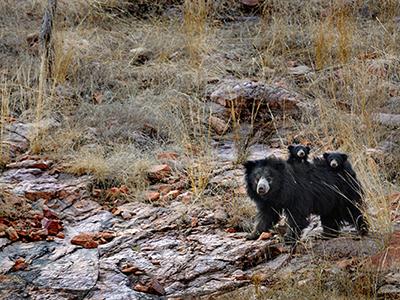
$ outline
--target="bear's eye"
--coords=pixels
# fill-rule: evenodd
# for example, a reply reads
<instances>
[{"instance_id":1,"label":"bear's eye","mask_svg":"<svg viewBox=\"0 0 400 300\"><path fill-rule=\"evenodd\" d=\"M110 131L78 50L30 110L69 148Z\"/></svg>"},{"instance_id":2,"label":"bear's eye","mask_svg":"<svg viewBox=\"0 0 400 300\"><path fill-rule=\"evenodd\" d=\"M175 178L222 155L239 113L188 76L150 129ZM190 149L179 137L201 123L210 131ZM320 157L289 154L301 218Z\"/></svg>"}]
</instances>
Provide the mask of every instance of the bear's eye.
<instances>
[{"instance_id":1,"label":"bear's eye","mask_svg":"<svg viewBox=\"0 0 400 300\"><path fill-rule=\"evenodd\" d=\"M269 183L273 182L272 181L272 177L268 177L266 178Z\"/></svg>"}]
</instances>

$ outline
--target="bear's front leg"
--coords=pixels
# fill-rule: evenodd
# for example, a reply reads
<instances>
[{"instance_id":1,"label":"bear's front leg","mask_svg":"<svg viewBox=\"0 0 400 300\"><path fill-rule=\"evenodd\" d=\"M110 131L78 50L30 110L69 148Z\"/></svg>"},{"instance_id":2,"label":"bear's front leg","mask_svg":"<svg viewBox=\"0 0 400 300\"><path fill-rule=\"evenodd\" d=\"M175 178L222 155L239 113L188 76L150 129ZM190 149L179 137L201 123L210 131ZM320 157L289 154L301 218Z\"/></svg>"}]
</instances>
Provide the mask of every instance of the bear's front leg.
<instances>
[{"instance_id":1,"label":"bear's front leg","mask_svg":"<svg viewBox=\"0 0 400 300\"><path fill-rule=\"evenodd\" d=\"M285 235L284 240L285 240L285 244L289 245L293 245L299 240L301 236L302 230L308 226L309 222L305 216L296 211L291 210L293 211L288 211L287 213L289 232Z\"/></svg>"},{"instance_id":2,"label":"bear's front leg","mask_svg":"<svg viewBox=\"0 0 400 300\"><path fill-rule=\"evenodd\" d=\"M261 234L261 233L269 230L279 221L280 217L279 213L274 210L271 208L261 208L263 209L259 209L259 211L256 217L256 224L253 231L248 235L246 237L247 240L254 240L258 238Z\"/></svg>"}]
</instances>

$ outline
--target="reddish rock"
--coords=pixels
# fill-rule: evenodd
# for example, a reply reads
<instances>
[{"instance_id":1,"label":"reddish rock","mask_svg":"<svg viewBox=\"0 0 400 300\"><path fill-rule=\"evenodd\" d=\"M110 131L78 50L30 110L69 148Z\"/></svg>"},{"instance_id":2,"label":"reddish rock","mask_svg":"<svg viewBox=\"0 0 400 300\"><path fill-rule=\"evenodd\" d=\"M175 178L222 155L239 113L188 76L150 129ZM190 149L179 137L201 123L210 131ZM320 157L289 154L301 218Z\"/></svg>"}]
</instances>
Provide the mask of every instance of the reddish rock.
<instances>
[{"instance_id":1,"label":"reddish rock","mask_svg":"<svg viewBox=\"0 0 400 300\"><path fill-rule=\"evenodd\" d=\"M128 194L129 190L129 188L125 185L121 185L119 189L120 191L120 193L127 194Z\"/></svg>"},{"instance_id":2,"label":"reddish rock","mask_svg":"<svg viewBox=\"0 0 400 300\"><path fill-rule=\"evenodd\" d=\"M59 232L56 236L57 238L64 239L65 238L65 234L63 232Z\"/></svg>"},{"instance_id":3,"label":"reddish rock","mask_svg":"<svg viewBox=\"0 0 400 300\"><path fill-rule=\"evenodd\" d=\"M157 159L160 160L175 160L177 159L179 155L175 152L162 152L157 155Z\"/></svg>"},{"instance_id":4,"label":"reddish rock","mask_svg":"<svg viewBox=\"0 0 400 300\"><path fill-rule=\"evenodd\" d=\"M28 263L26 262L24 258L21 257L19 258L14 262L14 266L12 267L12 271L18 271L26 269L28 267Z\"/></svg>"},{"instance_id":5,"label":"reddish rock","mask_svg":"<svg viewBox=\"0 0 400 300\"><path fill-rule=\"evenodd\" d=\"M193 195L193 193L189 191L186 192L181 194L177 197L177 200L179 200L183 202L181 203L188 204L192 201Z\"/></svg>"},{"instance_id":6,"label":"reddish rock","mask_svg":"<svg viewBox=\"0 0 400 300\"><path fill-rule=\"evenodd\" d=\"M40 241L46 239L48 235L48 233L47 229L33 229L29 231L29 236L28 236L30 241Z\"/></svg>"},{"instance_id":7,"label":"reddish rock","mask_svg":"<svg viewBox=\"0 0 400 300\"><path fill-rule=\"evenodd\" d=\"M166 164L163 164L159 165L155 165L151 167L148 171L148 175L149 179L156 180L158 181L167 177L171 174L171 168Z\"/></svg>"},{"instance_id":8,"label":"reddish rock","mask_svg":"<svg viewBox=\"0 0 400 300\"><path fill-rule=\"evenodd\" d=\"M52 211L46 207L44 208L43 209L43 215L45 218L52 219L58 219L57 213L56 215L53 211Z\"/></svg>"},{"instance_id":9,"label":"reddish rock","mask_svg":"<svg viewBox=\"0 0 400 300\"><path fill-rule=\"evenodd\" d=\"M382 271L397 270L400 268L400 231L395 231L392 235L388 246L386 249L378 253L370 258L370 263L376 268Z\"/></svg>"},{"instance_id":10,"label":"reddish rock","mask_svg":"<svg viewBox=\"0 0 400 300\"><path fill-rule=\"evenodd\" d=\"M119 208L116 208L114 207L111 212L112 212L113 215L116 216L120 215L122 212Z\"/></svg>"},{"instance_id":11,"label":"reddish rock","mask_svg":"<svg viewBox=\"0 0 400 300\"><path fill-rule=\"evenodd\" d=\"M262 232L258 239L259 240L267 240L271 238L272 237L272 233L270 232Z\"/></svg>"},{"instance_id":12,"label":"reddish rock","mask_svg":"<svg viewBox=\"0 0 400 300\"><path fill-rule=\"evenodd\" d=\"M165 290L161 284L157 279L153 278L152 278L150 282L150 290L152 294L161 295L161 296L166 294Z\"/></svg>"},{"instance_id":13,"label":"reddish rock","mask_svg":"<svg viewBox=\"0 0 400 300\"><path fill-rule=\"evenodd\" d=\"M102 190L100 189L93 189L92 193L93 197L97 198L100 197Z\"/></svg>"},{"instance_id":14,"label":"reddish rock","mask_svg":"<svg viewBox=\"0 0 400 300\"><path fill-rule=\"evenodd\" d=\"M152 279L145 283L138 283L134 285L133 289L140 292L152 294L161 296L164 295L165 295L165 290L161 284L160 285L159 281L154 278L152 278Z\"/></svg>"},{"instance_id":15,"label":"reddish rock","mask_svg":"<svg viewBox=\"0 0 400 300\"><path fill-rule=\"evenodd\" d=\"M121 272L125 274L131 274L140 275L145 273L145 272L136 266L131 264L127 264L122 267Z\"/></svg>"},{"instance_id":16,"label":"reddish rock","mask_svg":"<svg viewBox=\"0 0 400 300\"><path fill-rule=\"evenodd\" d=\"M5 230L5 234L6 233L8 238L12 241L17 241L19 238L19 236L15 228L11 227L9 227Z\"/></svg>"},{"instance_id":17,"label":"reddish rock","mask_svg":"<svg viewBox=\"0 0 400 300\"><path fill-rule=\"evenodd\" d=\"M5 237L7 235L6 230L8 227L7 225L0 223L0 238Z\"/></svg>"},{"instance_id":18,"label":"reddish rock","mask_svg":"<svg viewBox=\"0 0 400 300\"><path fill-rule=\"evenodd\" d=\"M193 217L191 221L191 227L197 227L199 225L199 221L198 218L194 217Z\"/></svg>"},{"instance_id":19,"label":"reddish rock","mask_svg":"<svg viewBox=\"0 0 400 300\"><path fill-rule=\"evenodd\" d=\"M98 244L95 240L94 242L95 235L90 233L80 233L80 234L72 238L71 243L72 244L78 245L88 249L95 248L99 247L98 246Z\"/></svg>"},{"instance_id":20,"label":"reddish rock","mask_svg":"<svg viewBox=\"0 0 400 300\"><path fill-rule=\"evenodd\" d=\"M52 190L48 191L25 191L25 197L30 200L33 201L40 200L38 199L50 200L56 197L56 191Z\"/></svg>"},{"instance_id":21,"label":"reddish rock","mask_svg":"<svg viewBox=\"0 0 400 300\"><path fill-rule=\"evenodd\" d=\"M49 161L41 161L31 160L27 159L29 160L25 160L8 164L7 167L8 168L19 168L17 169L26 168L34 168L44 170L48 170L52 163Z\"/></svg>"},{"instance_id":22,"label":"reddish rock","mask_svg":"<svg viewBox=\"0 0 400 300\"><path fill-rule=\"evenodd\" d=\"M176 199L179 194L180 194L179 190L172 190L162 197L163 202L164 201L167 201Z\"/></svg>"},{"instance_id":23,"label":"reddish rock","mask_svg":"<svg viewBox=\"0 0 400 300\"><path fill-rule=\"evenodd\" d=\"M42 224L44 228L48 230L48 234L51 235L57 235L63 228L60 221L58 220L56 220L44 218L42 221Z\"/></svg>"},{"instance_id":24,"label":"reddish rock","mask_svg":"<svg viewBox=\"0 0 400 300\"><path fill-rule=\"evenodd\" d=\"M149 287L146 286L142 284L138 283L139 284L135 284L133 287L133 289L139 292L145 293L149 293L149 289L150 291Z\"/></svg>"},{"instance_id":25,"label":"reddish rock","mask_svg":"<svg viewBox=\"0 0 400 300\"><path fill-rule=\"evenodd\" d=\"M230 233L236 233L237 231L235 228L231 227L228 228L227 229L226 227L225 232Z\"/></svg>"},{"instance_id":26,"label":"reddish rock","mask_svg":"<svg viewBox=\"0 0 400 300\"><path fill-rule=\"evenodd\" d=\"M153 188L154 190L159 192L160 193L166 194L172 190L173 188L174 187L170 184L159 184L152 186L152 190Z\"/></svg>"},{"instance_id":27,"label":"reddish rock","mask_svg":"<svg viewBox=\"0 0 400 300\"><path fill-rule=\"evenodd\" d=\"M115 233L113 232L108 232L107 231L99 233L100 237L106 240L106 241L110 241L114 239L115 237Z\"/></svg>"},{"instance_id":28,"label":"reddish rock","mask_svg":"<svg viewBox=\"0 0 400 300\"><path fill-rule=\"evenodd\" d=\"M159 199L160 197L160 193L152 191L148 191L147 193L146 191L145 199L149 201L155 201Z\"/></svg>"}]
</instances>

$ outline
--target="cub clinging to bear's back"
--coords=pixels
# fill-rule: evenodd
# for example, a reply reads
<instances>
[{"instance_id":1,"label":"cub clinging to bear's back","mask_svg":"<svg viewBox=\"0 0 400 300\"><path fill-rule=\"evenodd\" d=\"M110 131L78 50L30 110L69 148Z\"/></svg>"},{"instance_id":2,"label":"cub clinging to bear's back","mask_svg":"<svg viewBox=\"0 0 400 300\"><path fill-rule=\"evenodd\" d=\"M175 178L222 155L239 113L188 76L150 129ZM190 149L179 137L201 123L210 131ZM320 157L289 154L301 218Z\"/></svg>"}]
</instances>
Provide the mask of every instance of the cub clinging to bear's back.
<instances>
[{"instance_id":1,"label":"cub clinging to bear's back","mask_svg":"<svg viewBox=\"0 0 400 300\"><path fill-rule=\"evenodd\" d=\"M344 153L338 152L326 152L322 155L328 165L334 170L347 172L347 173L355 178L356 174L348 160L348 155Z\"/></svg>"},{"instance_id":2,"label":"cub clinging to bear's back","mask_svg":"<svg viewBox=\"0 0 400 300\"><path fill-rule=\"evenodd\" d=\"M336 236L341 225L347 222L355 225L360 234L366 234L366 225L361 212L357 206L360 199L354 199L354 194L350 193L350 184L343 176L327 168L326 164L322 166L311 164L302 164L295 167L281 159L273 158L266 158L261 160L248 161L244 164L245 170L245 178L248 195L256 204L258 210L257 221L254 231L249 235L247 239L256 239L261 232L270 230L280 219L280 214L284 211L287 216L290 232L285 237L286 243L292 243L300 237L302 231L308 224L308 218L310 214L320 215L325 235Z\"/></svg>"},{"instance_id":3,"label":"cub clinging to bear's back","mask_svg":"<svg viewBox=\"0 0 400 300\"><path fill-rule=\"evenodd\" d=\"M287 149L288 149L289 155L287 162L291 164L300 163L308 163L308 156L311 150L309 146L305 146L300 144L292 144L294 145L289 145Z\"/></svg>"}]
</instances>

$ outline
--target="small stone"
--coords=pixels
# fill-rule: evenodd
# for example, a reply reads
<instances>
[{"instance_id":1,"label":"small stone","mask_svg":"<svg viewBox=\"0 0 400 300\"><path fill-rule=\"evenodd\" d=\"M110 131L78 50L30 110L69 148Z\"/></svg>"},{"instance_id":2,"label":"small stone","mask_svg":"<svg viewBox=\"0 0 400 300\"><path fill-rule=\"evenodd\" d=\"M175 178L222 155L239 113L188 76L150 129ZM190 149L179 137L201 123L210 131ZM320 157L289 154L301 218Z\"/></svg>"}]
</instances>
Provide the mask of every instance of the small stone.
<instances>
[{"instance_id":1,"label":"small stone","mask_svg":"<svg viewBox=\"0 0 400 300\"><path fill-rule=\"evenodd\" d=\"M155 201L159 199L160 197L160 193L152 191L148 191L147 193L146 191L145 199L152 202L153 201Z\"/></svg>"},{"instance_id":2,"label":"small stone","mask_svg":"<svg viewBox=\"0 0 400 300\"><path fill-rule=\"evenodd\" d=\"M138 272L139 271L143 271L141 270L136 266L129 264L128 264L124 266L123 267L121 270L122 273L127 274L134 274Z\"/></svg>"},{"instance_id":3,"label":"small stone","mask_svg":"<svg viewBox=\"0 0 400 300\"><path fill-rule=\"evenodd\" d=\"M92 193L93 197L97 198L100 197L102 190L100 189L93 189Z\"/></svg>"},{"instance_id":4,"label":"small stone","mask_svg":"<svg viewBox=\"0 0 400 300\"><path fill-rule=\"evenodd\" d=\"M29 232L29 240L32 241L40 241L46 239L48 235L48 231L45 229L34 229Z\"/></svg>"},{"instance_id":5,"label":"small stone","mask_svg":"<svg viewBox=\"0 0 400 300\"><path fill-rule=\"evenodd\" d=\"M167 177L171 174L171 169L168 165L164 164L160 164L162 165L155 165L151 167L148 171L148 177L153 180L158 180L156 181L163 179Z\"/></svg>"},{"instance_id":6,"label":"small stone","mask_svg":"<svg viewBox=\"0 0 400 300\"><path fill-rule=\"evenodd\" d=\"M78 245L88 249L96 248L98 247L98 243L95 241L94 240L94 234L86 233L82 233L72 238L71 243L72 244Z\"/></svg>"},{"instance_id":7,"label":"small stone","mask_svg":"<svg viewBox=\"0 0 400 300\"><path fill-rule=\"evenodd\" d=\"M177 159L179 155L175 152L162 152L157 155L157 159L160 160L175 160Z\"/></svg>"},{"instance_id":8,"label":"small stone","mask_svg":"<svg viewBox=\"0 0 400 300\"><path fill-rule=\"evenodd\" d=\"M122 218L125 220L131 219L132 217L131 213L127 212L128 211L123 211L121 214Z\"/></svg>"},{"instance_id":9,"label":"small stone","mask_svg":"<svg viewBox=\"0 0 400 300\"><path fill-rule=\"evenodd\" d=\"M42 221L42 224L43 228L47 229L49 235L57 235L63 228L60 221L58 220L56 220L44 218Z\"/></svg>"},{"instance_id":10,"label":"small stone","mask_svg":"<svg viewBox=\"0 0 400 300\"><path fill-rule=\"evenodd\" d=\"M152 189L159 192L160 193L166 194L171 191L173 187L172 186L171 184L159 184L152 186Z\"/></svg>"},{"instance_id":11,"label":"small stone","mask_svg":"<svg viewBox=\"0 0 400 300\"><path fill-rule=\"evenodd\" d=\"M16 230L12 227L8 227L5 231L5 232L10 240L13 241L17 241L19 238L19 236Z\"/></svg>"},{"instance_id":12,"label":"small stone","mask_svg":"<svg viewBox=\"0 0 400 300\"><path fill-rule=\"evenodd\" d=\"M226 131L228 128L228 124L223 120L219 118L214 116L210 116L209 119L209 123L211 128L219 135L223 135Z\"/></svg>"},{"instance_id":13,"label":"small stone","mask_svg":"<svg viewBox=\"0 0 400 300\"><path fill-rule=\"evenodd\" d=\"M173 190L169 192L164 196L163 196L162 200L167 201L176 199L179 194L180 194L179 190Z\"/></svg>"},{"instance_id":14,"label":"small stone","mask_svg":"<svg viewBox=\"0 0 400 300\"><path fill-rule=\"evenodd\" d=\"M259 240L267 240L271 238L272 237L272 233L270 232L262 232L258 239Z\"/></svg>"},{"instance_id":15,"label":"small stone","mask_svg":"<svg viewBox=\"0 0 400 300\"><path fill-rule=\"evenodd\" d=\"M166 293L164 288L157 279L153 278L152 277L150 284L152 293L158 295L165 295Z\"/></svg>"},{"instance_id":16,"label":"small stone","mask_svg":"<svg viewBox=\"0 0 400 300\"><path fill-rule=\"evenodd\" d=\"M36 191L32 190L34 191L25 191L25 197L30 200L33 201L40 200L38 199L48 200L46 201L53 199L56 195L56 191L52 190L46 191Z\"/></svg>"},{"instance_id":17,"label":"small stone","mask_svg":"<svg viewBox=\"0 0 400 300\"><path fill-rule=\"evenodd\" d=\"M0 238L5 237L7 235L6 230L6 229L9 227L4 224L0 223Z\"/></svg>"},{"instance_id":18,"label":"small stone","mask_svg":"<svg viewBox=\"0 0 400 300\"><path fill-rule=\"evenodd\" d=\"M57 238L64 239L65 238L65 234L63 232L59 232L56 236Z\"/></svg>"},{"instance_id":19,"label":"small stone","mask_svg":"<svg viewBox=\"0 0 400 300\"><path fill-rule=\"evenodd\" d=\"M105 232L101 232L100 234L101 238L105 239L106 241L110 241L114 239L115 237L115 233L113 232L103 231Z\"/></svg>"},{"instance_id":20,"label":"small stone","mask_svg":"<svg viewBox=\"0 0 400 300\"><path fill-rule=\"evenodd\" d=\"M122 212L123 211L118 208L113 208L112 211L111 211L114 216L117 216L121 214Z\"/></svg>"},{"instance_id":21,"label":"small stone","mask_svg":"<svg viewBox=\"0 0 400 300\"><path fill-rule=\"evenodd\" d=\"M257 6L259 4L259 0L241 0L241 3L244 5L251 7Z\"/></svg>"},{"instance_id":22,"label":"small stone","mask_svg":"<svg viewBox=\"0 0 400 300\"><path fill-rule=\"evenodd\" d=\"M197 227L199 224L198 218L194 217L193 217L191 221L191 227Z\"/></svg>"},{"instance_id":23,"label":"small stone","mask_svg":"<svg viewBox=\"0 0 400 300\"><path fill-rule=\"evenodd\" d=\"M152 294L161 296L164 295L165 295L165 290L161 284L160 285L159 281L154 278L151 279L151 280L145 283L139 283L135 285L134 285L133 289L140 292Z\"/></svg>"},{"instance_id":24,"label":"small stone","mask_svg":"<svg viewBox=\"0 0 400 300\"><path fill-rule=\"evenodd\" d=\"M47 208L43 208L43 216L49 219L58 219L58 217L54 212Z\"/></svg>"},{"instance_id":25,"label":"small stone","mask_svg":"<svg viewBox=\"0 0 400 300\"><path fill-rule=\"evenodd\" d=\"M177 197L177 201L178 200L183 202L181 203L188 204L192 201L193 195L193 193L189 191L188 191L186 192L185 192L181 194Z\"/></svg>"},{"instance_id":26,"label":"small stone","mask_svg":"<svg viewBox=\"0 0 400 300\"><path fill-rule=\"evenodd\" d=\"M139 284L135 284L133 287L133 289L139 292L145 293L149 293L149 287L146 286L142 284L138 283Z\"/></svg>"},{"instance_id":27,"label":"small stone","mask_svg":"<svg viewBox=\"0 0 400 300\"><path fill-rule=\"evenodd\" d=\"M304 65L300 65L298 66L297 66L289 68L289 73L292 75L300 76L305 75L311 72L312 69L309 67Z\"/></svg>"},{"instance_id":28,"label":"small stone","mask_svg":"<svg viewBox=\"0 0 400 300\"><path fill-rule=\"evenodd\" d=\"M230 233L236 233L237 231L235 228L231 227L228 228L227 229L226 227L225 232Z\"/></svg>"},{"instance_id":29,"label":"small stone","mask_svg":"<svg viewBox=\"0 0 400 300\"><path fill-rule=\"evenodd\" d=\"M18 271L23 270L27 268L28 264L23 257L18 258L15 262L13 268L12 266L12 271Z\"/></svg>"},{"instance_id":30,"label":"small stone","mask_svg":"<svg viewBox=\"0 0 400 300\"><path fill-rule=\"evenodd\" d=\"M125 185L121 185L119 189L120 191L120 193L124 194L128 194L129 192L129 188Z\"/></svg>"}]
</instances>

